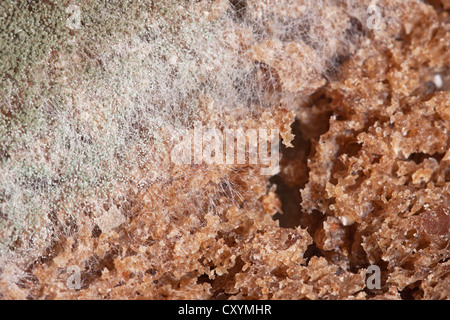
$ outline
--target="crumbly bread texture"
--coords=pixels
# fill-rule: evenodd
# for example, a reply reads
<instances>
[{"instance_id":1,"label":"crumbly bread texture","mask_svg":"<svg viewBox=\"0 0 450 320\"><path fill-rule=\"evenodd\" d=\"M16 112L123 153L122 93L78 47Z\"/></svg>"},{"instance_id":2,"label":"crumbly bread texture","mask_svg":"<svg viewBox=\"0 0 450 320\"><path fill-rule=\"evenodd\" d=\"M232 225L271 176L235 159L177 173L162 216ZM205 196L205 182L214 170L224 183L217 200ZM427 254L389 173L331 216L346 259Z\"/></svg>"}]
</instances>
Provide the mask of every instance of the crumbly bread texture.
<instances>
[{"instance_id":1,"label":"crumbly bread texture","mask_svg":"<svg viewBox=\"0 0 450 320\"><path fill-rule=\"evenodd\" d=\"M66 21L68 1L34 5L0 5L8 14L0 18L11 22L1 29L2 41L8 41L11 54L3 57L0 108L0 179L0 214L1 224L0 295L2 299L450 299L449 231L450 227L450 1L311 1L307 0L115 1L100 9L96 1L80 0L81 28L69 31L51 23L51 19ZM182 137L193 132L195 121L211 128L278 129L282 138L280 172L272 177L261 175L262 164L226 165L172 163L169 153ZM50 37L38 37L44 44L27 43L35 34L18 35L29 12L39 14L32 22L48 21L47 28L61 31ZM370 288L365 284L370 264L381 268L381 288ZM368 5L376 4L381 16L377 29L370 28ZM67 285L75 269L80 271L80 288ZM26 51L20 60L15 52L22 43Z\"/></svg>"}]
</instances>

